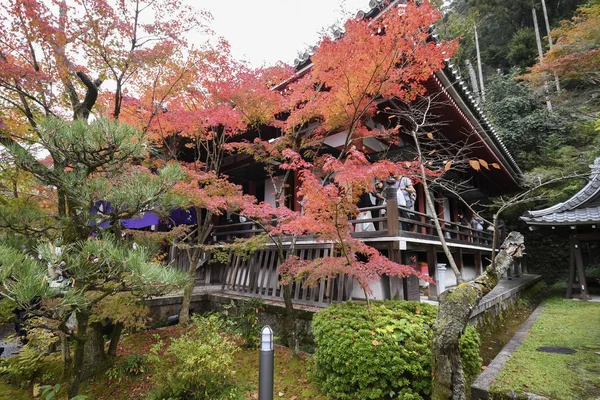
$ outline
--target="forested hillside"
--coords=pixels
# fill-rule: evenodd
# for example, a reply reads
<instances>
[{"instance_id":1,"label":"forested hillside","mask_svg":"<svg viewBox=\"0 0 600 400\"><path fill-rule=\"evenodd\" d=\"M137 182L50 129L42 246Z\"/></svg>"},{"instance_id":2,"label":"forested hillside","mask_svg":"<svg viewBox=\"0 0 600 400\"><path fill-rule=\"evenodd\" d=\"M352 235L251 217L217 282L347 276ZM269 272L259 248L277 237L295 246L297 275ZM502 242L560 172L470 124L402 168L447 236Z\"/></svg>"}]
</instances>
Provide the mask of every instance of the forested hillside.
<instances>
[{"instance_id":1,"label":"forested hillside","mask_svg":"<svg viewBox=\"0 0 600 400\"><path fill-rule=\"evenodd\" d=\"M598 93L600 54L600 2L596 0L589 2L578 0L545 0L545 12L542 1L455 0L445 4L445 18L436 29L442 38L459 38L460 49L452 61L472 87L522 169L526 172L586 171L590 161L600 154L598 150L598 112L600 108ZM534 8L544 58L540 61L534 23ZM479 75L475 34L478 38L483 89ZM548 38L545 14L551 30L552 48Z\"/></svg>"},{"instance_id":2,"label":"forested hillside","mask_svg":"<svg viewBox=\"0 0 600 400\"><path fill-rule=\"evenodd\" d=\"M545 13L543 0L455 0L444 4L445 16L436 32L443 38L459 39L460 47L452 62L460 71L517 161L525 176L525 181L532 182L568 174L589 174L589 166L600 153L600 0L545 0ZM569 259L567 237L544 230L531 232L518 218L527 210L541 208L568 199L585 184L585 179L569 179L549 187L541 197L543 200L514 207L504 216L508 227L525 233L530 273L541 273L549 283L565 278ZM478 64L476 34L478 39L480 58ZM537 16L538 41L533 15ZM549 26L551 43L548 36L547 22ZM540 62L540 49L543 55Z\"/></svg>"}]
</instances>

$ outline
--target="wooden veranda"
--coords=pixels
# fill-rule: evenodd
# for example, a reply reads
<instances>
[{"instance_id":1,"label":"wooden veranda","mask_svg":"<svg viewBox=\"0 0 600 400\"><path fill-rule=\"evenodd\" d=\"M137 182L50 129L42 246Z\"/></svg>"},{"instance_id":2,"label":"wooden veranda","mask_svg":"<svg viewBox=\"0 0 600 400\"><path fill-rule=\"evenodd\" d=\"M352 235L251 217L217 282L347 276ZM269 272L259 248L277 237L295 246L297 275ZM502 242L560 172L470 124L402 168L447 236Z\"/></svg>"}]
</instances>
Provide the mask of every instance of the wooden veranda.
<instances>
[{"instance_id":1,"label":"wooden veranda","mask_svg":"<svg viewBox=\"0 0 600 400\"><path fill-rule=\"evenodd\" d=\"M394 261L417 266L415 253L421 254L428 267L428 273L435 280L441 243L430 215L410 210L411 218L401 217L394 199L385 206L378 206L360 209L360 211L370 211L374 217L366 219L355 219L350 221L354 231L353 236L359 238L380 251ZM214 265L210 264L206 255L197 267L197 279L207 283L221 282L223 291L248 296L277 300L283 296L277 271L279 260L276 246L271 244L247 256L230 254L227 262ZM459 266L463 265L463 253L468 252L472 257L476 274L481 273L483 255L491 254L492 232L477 230L456 222L441 220L443 234ZM339 275L321 282L315 287L306 287L303 282L293 282L292 295L295 303L319 306L350 300L362 292L349 276ZM384 277L375 284L375 289L381 298L392 298L420 300L419 281L415 276L403 279ZM210 237L210 244L229 243L240 237L247 238L264 232L253 222L248 222L215 226ZM333 243L320 241L316 236L307 235L297 238L294 255L305 261L334 255L335 247ZM171 260L179 269L188 270L189 264L186 253L175 249L171 252ZM430 290L430 298L436 299L437 293L434 285ZM289 239L284 251L284 258L289 256Z\"/></svg>"}]
</instances>

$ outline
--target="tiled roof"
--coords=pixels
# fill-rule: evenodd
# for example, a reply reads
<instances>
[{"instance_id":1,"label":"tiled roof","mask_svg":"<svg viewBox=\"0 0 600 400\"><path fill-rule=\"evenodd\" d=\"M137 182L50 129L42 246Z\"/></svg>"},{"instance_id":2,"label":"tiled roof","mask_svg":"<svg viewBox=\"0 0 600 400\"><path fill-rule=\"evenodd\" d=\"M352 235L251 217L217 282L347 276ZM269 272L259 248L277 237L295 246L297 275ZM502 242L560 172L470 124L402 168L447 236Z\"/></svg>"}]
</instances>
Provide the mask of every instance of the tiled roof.
<instances>
[{"instance_id":1,"label":"tiled roof","mask_svg":"<svg viewBox=\"0 0 600 400\"><path fill-rule=\"evenodd\" d=\"M590 179L587 185L574 195L568 200L545 209L534 211L528 211L521 219L527 223L533 225L555 225L600 223L600 203L594 201L600 196L600 158L597 158L592 165L590 165L591 170Z\"/></svg>"}]
</instances>

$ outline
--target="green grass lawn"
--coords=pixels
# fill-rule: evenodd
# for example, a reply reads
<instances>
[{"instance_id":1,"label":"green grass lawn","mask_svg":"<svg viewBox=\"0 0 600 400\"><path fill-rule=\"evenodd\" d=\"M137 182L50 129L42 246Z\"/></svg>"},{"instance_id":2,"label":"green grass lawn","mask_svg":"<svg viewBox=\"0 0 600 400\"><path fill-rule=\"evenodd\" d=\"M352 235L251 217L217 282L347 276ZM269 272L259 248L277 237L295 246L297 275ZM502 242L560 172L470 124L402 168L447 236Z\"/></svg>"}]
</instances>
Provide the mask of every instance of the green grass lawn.
<instances>
[{"instance_id":1,"label":"green grass lawn","mask_svg":"<svg viewBox=\"0 0 600 400\"><path fill-rule=\"evenodd\" d=\"M523 343L511 357L491 387L492 393L505 393L509 391L534 393L547 396L553 399L572 400L596 399L600 398L600 355L596 353L600 351L600 303L571 301L555 297L544 302L542 310ZM559 354L539 352L535 349L541 346L556 346L576 349L576 354Z\"/></svg>"},{"instance_id":2,"label":"green grass lawn","mask_svg":"<svg viewBox=\"0 0 600 400\"><path fill-rule=\"evenodd\" d=\"M313 361L312 356L305 354L294 356L289 349L279 346L275 346L275 357L274 397L278 399L298 400L303 399L326 399L318 387L312 380ZM146 399L148 393L151 389L151 371L142 376L126 376L119 380L109 380L107 374L100 374L84 383L79 393L87 395L89 400L107 400ZM245 399L258 399L258 366L259 350L253 350L243 349L235 354L236 381L245 394ZM180 325L143 332L128 336L120 343L118 362L128 355L133 354L146 354L154 341L153 334L158 334L167 345L172 338L180 336L184 330ZM0 376L0 400L32 400L32 386L22 389L7 383ZM38 381L44 380L43 376L49 376L48 371L49 367L56 370L57 354L46 360L45 366L40 368ZM55 380L51 380L42 384L51 384L60 383L63 387L61 400L66 398L64 389L65 385ZM167 362L164 368L170 368Z\"/></svg>"}]
</instances>

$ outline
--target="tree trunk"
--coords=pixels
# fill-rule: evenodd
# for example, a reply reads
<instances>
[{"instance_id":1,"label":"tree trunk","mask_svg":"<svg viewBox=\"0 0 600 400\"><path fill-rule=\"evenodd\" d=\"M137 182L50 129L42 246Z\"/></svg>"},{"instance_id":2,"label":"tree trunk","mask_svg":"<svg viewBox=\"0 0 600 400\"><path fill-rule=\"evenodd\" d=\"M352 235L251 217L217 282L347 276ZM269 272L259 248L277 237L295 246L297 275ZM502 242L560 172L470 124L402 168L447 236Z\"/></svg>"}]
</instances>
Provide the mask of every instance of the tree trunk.
<instances>
[{"instance_id":1,"label":"tree trunk","mask_svg":"<svg viewBox=\"0 0 600 400\"><path fill-rule=\"evenodd\" d=\"M189 321L189 316L191 299L195 285L196 267L204 251L197 246L204 244L212 229L213 225L211 222L213 216L213 212L208 212L204 219L204 223L200 226L200 220L202 213L202 209L196 206L196 214L198 217L198 230L196 240L196 245L191 250L190 263L188 271L188 283L185 287L182 299L182 304L179 316L179 322L186 325Z\"/></svg>"},{"instance_id":2,"label":"tree trunk","mask_svg":"<svg viewBox=\"0 0 600 400\"><path fill-rule=\"evenodd\" d=\"M282 337L287 338L287 346L293 351L294 355L299 353L299 345L297 333L295 309L294 311L290 282L282 286L285 309L282 324Z\"/></svg>"},{"instance_id":3,"label":"tree trunk","mask_svg":"<svg viewBox=\"0 0 600 400\"><path fill-rule=\"evenodd\" d=\"M190 263L188 273L188 281L184 289L182 300L182 304L181 309L179 315L179 322L182 324L186 324L189 322L190 314L190 306L194 288L195 286L196 271L196 267L200 259L202 252L198 247L192 249L190 257L189 255Z\"/></svg>"},{"instance_id":4,"label":"tree trunk","mask_svg":"<svg viewBox=\"0 0 600 400\"><path fill-rule=\"evenodd\" d=\"M466 385L459 348L459 340L469 320L472 310L479 304L480 300L496 286L500 278L512 264L514 259L522 256L524 238L519 232L511 232L503 244L499 253L496 257L495 267L489 266L481 276L470 282L461 284L442 293L439 298L438 315L434 325L434 333L432 343L433 365L433 387L432 400L462 400L466 399L465 389Z\"/></svg>"},{"instance_id":5,"label":"tree trunk","mask_svg":"<svg viewBox=\"0 0 600 400\"><path fill-rule=\"evenodd\" d=\"M109 348L107 354L108 356L112 358L116 357L118 344L120 340L123 328L123 323L119 322L117 322L114 326L110 341Z\"/></svg>"},{"instance_id":6,"label":"tree trunk","mask_svg":"<svg viewBox=\"0 0 600 400\"><path fill-rule=\"evenodd\" d=\"M194 276L190 278L188 273L188 280L189 280L184 289L182 301L182 306L179 315L179 323L183 324L187 324L189 321L189 313L190 309L191 299L195 285L195 267L192 267L192 264L190 264L190 271L194 270Z\"/></svg>"},{"instance_id":7,"label":"tree trunk","mask_svg":"<svg viewBox=\"0 0 600 400\"><path fill-rule=\"evenodd\" d=\"M82 376L84 365L84 355L89 317L89 312L76 312L77 324L77 333L75 336L75 344L73 360L73 368L71 372L71 379L67 397L71 398L77 396L82 378Z\"/></svg>"},{"instance_id":8,"label":"tree trunk","mask_svg":"<svg viewBox=\"0 0 600 400\"><path fill-rule=\"evenodd\" d=\"M87 339L85 343L84 358L83 370L81 378L84 379L94 375L102 370L107 366L108 358L105 349L105 342L103 330L104 326L102 323L98 322L90 323L87 332Z\"/></svg>"},{"instance_id":9,"label":"tree trunk","mask_svg":"<svg viewBox=\"0 0 600 400\"><path fill-rule=\"evenodd\" d=\"M71 356L68 336L63 331L58 333L60 340L61 352L62 364L63 362L62 379L66 380L69 378L71 366Z\"/></svg>"}]
</instances>

